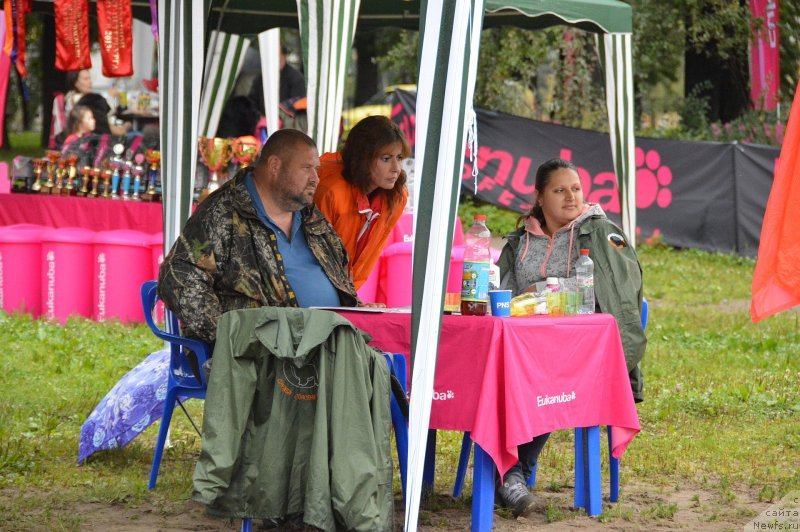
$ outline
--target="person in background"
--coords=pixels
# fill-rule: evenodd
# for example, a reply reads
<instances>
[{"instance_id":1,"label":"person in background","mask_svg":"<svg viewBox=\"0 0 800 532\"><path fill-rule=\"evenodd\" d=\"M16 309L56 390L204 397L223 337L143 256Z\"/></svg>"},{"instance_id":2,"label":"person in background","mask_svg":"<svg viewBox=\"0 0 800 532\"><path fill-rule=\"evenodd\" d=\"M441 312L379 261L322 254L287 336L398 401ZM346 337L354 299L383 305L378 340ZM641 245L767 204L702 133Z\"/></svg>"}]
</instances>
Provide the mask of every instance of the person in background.
<instances>
[{"instance_id":1,"label":"person in background","mask_svg":"<svg viewBox=\"0 0 800 532\"><path fill-rule=\"evenodd\" d=\"M363 285L376 265L393 228L402 214L407 201L406 176L401 164L403 159L410 154L410 147L398 126L385 116L370 116L357 123L350 132L341 152L323 154L321 159L320 182L314 200L318 207L330 221L346 246L356 290Z\"/></svg>"},{"instance_id":2,"label":"person in background","mask_svg":"<svg viewBox=\"0 0 800 532\"><path fill-rule=\"evenodd\" d=\"M68 116L74 106L79 104L91 109L96 121L96 133L103 134L124 135L132 128L129 122L119 124L111 114L111 107L101 94L92 91L92 79L89 70L69 71L66 76L67 92L64 99L65 112Z\"/></svg>"},{"instance_id":3,"label":"person in background","mask_svg":"<svg viewBox=\"0 0 800 532\"><path fill-rule=\"evenodd\" d=\"M87 106L77 105L72 108L69 114L67 122L67 130L69 133L62 145L66 147L76 140L94 132L96 124L93 112Z\"/></svg>"},{"instance_id":4,"label":"person in background","mask_svg":"<svg viewBox=\"0 0 800 532\"><path fill-rule=\"evenodd\" d=\"M279 102L289 102L306 96L306 82L303 74L291 65L287 63L286 57L288 50L285 46L281 46L279 58L280 77L279 82ZM263 84L262 76L259 74L253 82L249 95L250 99L254 102L262 116L265 115Z\"/></svg>"},{"instance_id":5,"label":"person in background","mask_svg":"<svg viewBox=\"0 0 800 532\"><path fill-rule=\"evenodd\" d=\"M278 130L270 136L254 165L243 169L200 204L188 221L159 270L158 292L167 307L179 317L184 334L214 345L216 338L216 327L219 316L230 310L271 306L300 307L325 306L356 306L361 304L350 279L347 256L344 246L331 225L312 202L318 183L319 156L313 140L298 130Z\"/></svg>"},{"instance_id":6,"label":"person in background","mask_svg":"<svg viewBox=\"0 0 800 532\"><path fill-rule=\"evenodd\" d=\"M512 295L535 290L535 283L550 277L570 278L575 276L575 265L580 249L589 249L594 265L594 286L597 311L615 315L619 328L635 402L643 401L643 379L640 367L646 344L640 316L642 305L642 270L636 253L621 229L607 218L599 205L585 203L580 179L575 166L570 162L557 158L545 162L537 169L532 210L520 220L522 227L509 234L498 263L501 277L501 288L512 290ZM549 435L545 433L518 447L519 462L507 472L497 488L502 504L512 509L515 516L526 515L533 511L534 499L527 489L526 482Z\"/></svg>"}]
</instances>

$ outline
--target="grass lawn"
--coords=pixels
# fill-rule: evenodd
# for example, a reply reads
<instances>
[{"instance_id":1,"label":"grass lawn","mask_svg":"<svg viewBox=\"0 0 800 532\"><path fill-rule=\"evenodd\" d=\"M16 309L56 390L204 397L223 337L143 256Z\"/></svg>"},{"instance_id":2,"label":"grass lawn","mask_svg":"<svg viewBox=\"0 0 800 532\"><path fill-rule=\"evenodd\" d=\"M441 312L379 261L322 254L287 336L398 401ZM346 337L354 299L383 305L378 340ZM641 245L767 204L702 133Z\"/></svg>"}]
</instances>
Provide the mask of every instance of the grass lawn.
<instances>
[{"instance_id":1,"label":"grass lawn","mask_svg":"<svg viewBox=\"0 0 800 532\"><path fill-rule=\"evenodd\" d=\"M646 400L638 408L642 429L622 459L622 497L619 505L607 506L601 519L587 522L593 526L658 528L673 522L680 508L667 494L689 488L701 490L685 504L700 507L706 523L739 523L739 529L758 512L736 501L771 502L800 487L800 331L797 312L785 312L755 325L749 321L749 297L754 261L736 257L662 247L642 247L640 253L645 273L645 291L651 307L644 364ZM63 326L0 313L0 530L77 530L91 528L92 522L82 509L102 507L118 513L142 507L161 516L184 513L191 490L191 476L200 441L180 409L174 414L170 448L164 455L157 491L148 492L147 483L158 423L124 449L95 454L82 466L76 464L80 425L115 382L147 354L162 347L146 327L73 319ZM572 482L572 435L566 431L554 435L541 457L536 493L569 495ZM445 494L452 488L461 434L440 433L436 493ZM468 500L449 501L441 496L425 510L421 523L439 529L454 529L442 512L453 510L468 514ZM550 504L542 511L546 522L582 519L563 505ZM202 403L193 400L188 404L196 419L202 417ZM466 479L465 494L471 493L471 478Z\"/></svg>"}]
</instances>

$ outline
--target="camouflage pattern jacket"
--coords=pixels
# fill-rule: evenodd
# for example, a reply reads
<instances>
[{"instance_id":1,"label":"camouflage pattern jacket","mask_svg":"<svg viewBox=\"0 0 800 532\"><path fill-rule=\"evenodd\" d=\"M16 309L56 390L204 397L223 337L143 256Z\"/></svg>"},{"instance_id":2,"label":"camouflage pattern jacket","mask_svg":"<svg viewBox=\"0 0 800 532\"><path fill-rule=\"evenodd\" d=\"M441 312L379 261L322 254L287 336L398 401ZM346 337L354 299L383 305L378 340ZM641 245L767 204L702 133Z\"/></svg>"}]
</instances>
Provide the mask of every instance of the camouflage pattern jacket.
<instances>
[{"instance_id":1,"label":"camouflage pattern jacket","mask_svg":"<svg viewBox=\"0 0 800 532\"><path fill-rule=\"evenodd\" d=\"M244 181L245 175L253 169L247 167L202 202L188 221L160 268L157 292L168 308L179 317L184 335L214 344L218 318L227 311L265 306L298 307L298 302L286 277L275 234L259 220ZM322 213L313 205L301 210L303 229L309 247L339 294L341 306L356 306L359 302L348 268L348 258L342 242Z\"/></svg>"}]
</instances>

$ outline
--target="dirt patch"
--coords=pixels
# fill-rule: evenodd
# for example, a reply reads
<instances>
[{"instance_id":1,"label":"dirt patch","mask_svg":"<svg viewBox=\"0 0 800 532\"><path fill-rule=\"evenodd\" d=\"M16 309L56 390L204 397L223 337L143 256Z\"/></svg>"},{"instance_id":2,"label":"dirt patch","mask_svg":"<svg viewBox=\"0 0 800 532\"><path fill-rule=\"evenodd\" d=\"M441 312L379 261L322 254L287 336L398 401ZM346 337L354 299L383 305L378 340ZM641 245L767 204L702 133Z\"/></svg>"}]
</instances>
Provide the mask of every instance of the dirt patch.
<instances>
[{"instance_id":1,"label":"dirt patch","mask_svg":"<svg viewBox=\"0 0 800 532\"><path fill-rule=\"evenodd\" d=\"M572 491L567 489L556 492L537 490L533 491L539 499L537 511L529 518L514 519L503 509L494 513L494 531L552 530L578 529L587 530L741 530L749 520L767 508L768 503L759 502L753 493L743 489L716 490L685 485L681 487L655 487L643 483L633 482L625 485L620 502L613 504L604 498L602 517L591 518L572 508ZM206 515L202 505L190 501L178 506L178 512L165 513L149 503L136 506L118 504L84 503L72 510L81 517L80 530L93 531L145 532L158 531L238 531L241 523L213 518ZM455 501L444 495L438 495L433 504L421 510L419 520L419 531L450 530L470 530L469 501ZM403 501L398 499L396 503L395 520L396 530L403 530Z\"/></svg>"}]
</instances>

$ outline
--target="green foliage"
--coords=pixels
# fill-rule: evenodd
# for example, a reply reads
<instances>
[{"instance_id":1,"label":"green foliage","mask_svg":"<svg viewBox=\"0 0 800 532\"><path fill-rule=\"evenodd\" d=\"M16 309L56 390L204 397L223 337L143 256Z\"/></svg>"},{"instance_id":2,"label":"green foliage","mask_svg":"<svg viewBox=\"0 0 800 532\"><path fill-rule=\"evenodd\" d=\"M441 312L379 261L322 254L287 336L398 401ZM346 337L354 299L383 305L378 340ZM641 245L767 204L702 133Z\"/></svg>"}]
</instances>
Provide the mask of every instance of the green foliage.
<instances>
[{"instance_id":1,"label":"green foliage","mask_svg":"<svg viewBox=\"0 0 800 532\"><path fill-rule=\"evenodd\" d=\"M713 91L728 90L706 81L684 95L684 55L687 47L715 60L727 61L747 49L752 26L764 23L751 19L747 2L731 2L727 0L625 0L633 6L634 20L633 42L636 109L639 117L649 118L636 130L639 135L676 139L735 141L777 145L781 142L781 121L785 121L798 76L800 55L800 3L781 3L781 48L783 117L768 113L749 112L728 124L710 124L711 105L708 99ZM602 74L599 69L593 34L558 26L536 31L505 27L483 30L474 102L476 106L520 116L594 130L605 130L607 126ZM385 50L378 60L390 83L416 81L418 37L416 32L395 30L388 32L378 49Z\"/></svg>"},{"instance_id":2,"label":"green foliage","mask_svg":"<svg viewBox=\"0 0 800 532\"><path fill-rule=\"evenodd\" d=\"M417 63L419 40L419 35L416 31L389 29L378 33L376 48L379 52L377 59L379 69L387 75L387 84L417 83L417 74L418 68Z\"/></svg>"},{"instance_id":3,"label":"green foliage","mask_svg":"<svg viewBox=\"0 0 800 532\"><path fill-rule=\"evenodd\" d=\"M520 216L519 213L506 209L502 209L490 204L482 202L474 198L462 196L459 206L458 215L463 227L465 231L472 225L475 214L483 214L487 216L487 225L493 236L505 236L516 228Z\"/></svg>"}]
</instances>

